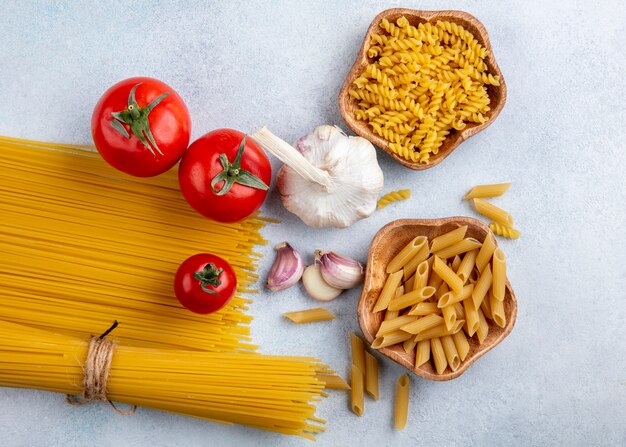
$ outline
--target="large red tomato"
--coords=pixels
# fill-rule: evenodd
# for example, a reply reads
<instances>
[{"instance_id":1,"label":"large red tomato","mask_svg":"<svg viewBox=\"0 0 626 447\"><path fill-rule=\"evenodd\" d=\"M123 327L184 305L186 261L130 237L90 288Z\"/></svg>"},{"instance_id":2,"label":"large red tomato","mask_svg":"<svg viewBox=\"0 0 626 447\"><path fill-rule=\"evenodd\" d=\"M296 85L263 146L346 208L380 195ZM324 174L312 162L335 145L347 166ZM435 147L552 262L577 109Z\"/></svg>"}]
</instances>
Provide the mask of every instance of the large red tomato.
<instances>
[{"instance_id":1,"label":"large red tomato","mask_svg":"<svg viewBox=\"0 0 626 447\"><path fill-rule=\"evenodd\" d=\"M215 255L205 253L201 253L192 256L184 261L177 270L175 278L174 289L176 297L183 306L194 312L203 314L215 312L228 303L235 293L237 284L236 275L233 269L227 261Z\"/></svg>"},{"instance_id":2,"label":"large red tomato","mask_svg":"<svg viewBox=\"0 0 626 447\"><path fill-rule=\"evenodd\" d=\"M221 222L235 222L246 218L259 208L266 197L271 179L271 166L267 157L261 148L250 138L243 133L232 129L217 129L206 134L191 144L181 160L178 173L181 190L188 203L201 214L211 219Z\"/></svg>"},{"instance_id":3,"label":"large red tomato","mask_svg":"<svg viewBox=\"0 0 626 447\"><path fill-rule=\"evenodd\" d=\"M158 175L170 169L181 157L189 142L191 127L191 122L188 110L182 99L171 87L156 79L145 77L137 77L124 80L110 87L101 97L93 111L91 124L93 140L99 152L108 163L117 169L135 176L145 177Z\"/></svg>"}]
</instances>

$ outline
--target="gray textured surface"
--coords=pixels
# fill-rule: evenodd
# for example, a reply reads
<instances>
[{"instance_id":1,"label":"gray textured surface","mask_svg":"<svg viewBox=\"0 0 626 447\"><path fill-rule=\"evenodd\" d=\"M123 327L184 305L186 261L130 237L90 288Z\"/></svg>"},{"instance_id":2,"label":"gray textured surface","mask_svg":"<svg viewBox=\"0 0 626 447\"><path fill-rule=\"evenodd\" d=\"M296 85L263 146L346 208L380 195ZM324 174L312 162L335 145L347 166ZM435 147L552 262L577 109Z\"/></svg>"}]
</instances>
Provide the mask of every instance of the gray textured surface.
<instances>
[{"instance_id":1,"label":"gray textured surface","mask_svg":"<svg viewBox=\"0 0 626 447\"><path fill-rule=\"evenodd\" d=\"M194 138L214 128L227 126L249 131L265 123L289 141L323 123L342 124L335 99L371 18L386 7L403 6L427 9L465 9L478 17L489 30L494 50L509 87L509 99L500 117L489 129L465 143L439 167L421 173L406 170L381 153L380 160L386 176L385 191L409 187L415 192L411 201L391 206L345 231L310 230L284 212L274 190L264 210L283 222L263 231L273 244L286 239L304 251L327 247L364 259L371 236L385 223L399 217L433 218L454 215L476 215L460 197L473 184L506 181L514 182L507 195L494 201L512 212L524 236L518 241L500 241L508 257L510 278L519 299L519 320L511 336L456 380L443 384L411 379L410 422L403 433L393 432L391 399L394 381L403 371L398 365L383 362L381 402L366 401L365 415L359 419L349 412L345 395L335 392L319 406L319 414L329 419L328 431L319 437L318 446L379 445L620 445L626 444L626 263L625 214L626 118L624 76L625 67L626 13L623 2L461 1L382 2L364 1L321 2L142 2L83 4L76 2L3 2L0 26L0 134L54 141L90 143L89 116L97 97L116 80L135 75L151 75L172 84L186 100L192 115ZM141 408L133 417L118 417L106 404L77 408L65 405L61 395L10 389L0 389L0 446L148 446L313 445L307 442L242 427L229 427ZM265 353L317 355L345 374L348 367L347 332L357 328L355 309L358 291L348 293L328 305L339 317L332 323L296 327L282 320L279 313L314 305L298 287L284 293L255 296L253 334ZM260 272L266 272L273 257L268 246Z\"/></svg>"}]
</instances>

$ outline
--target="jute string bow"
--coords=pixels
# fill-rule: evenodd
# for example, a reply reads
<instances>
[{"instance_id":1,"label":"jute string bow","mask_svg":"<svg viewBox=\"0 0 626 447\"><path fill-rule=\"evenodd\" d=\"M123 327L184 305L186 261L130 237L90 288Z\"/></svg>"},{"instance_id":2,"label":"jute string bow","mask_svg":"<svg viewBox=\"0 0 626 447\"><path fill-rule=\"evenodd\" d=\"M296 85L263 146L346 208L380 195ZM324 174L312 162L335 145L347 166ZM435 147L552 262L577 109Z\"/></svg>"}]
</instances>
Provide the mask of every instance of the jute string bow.
<instances>
[{"instance_id":1,"label":"jute string bow","mask_svg":"<svg viewBox=\"0 0 626 447\"><path fill-rule=\"evenodd\" d=\"M80 397L76 396L67 395L66 401L73 405L80 405L94 401L107 401L118 414L127 415L133 414L136 410L135 404L127 411L120 410L112 401L107 398L107 383L114 349L116 345L115 341L105 338L119 325L116 320L111 327L98 337L92 336L89 341L88 352L83 368L83 392Z\"/></svg>"}]
</instances>

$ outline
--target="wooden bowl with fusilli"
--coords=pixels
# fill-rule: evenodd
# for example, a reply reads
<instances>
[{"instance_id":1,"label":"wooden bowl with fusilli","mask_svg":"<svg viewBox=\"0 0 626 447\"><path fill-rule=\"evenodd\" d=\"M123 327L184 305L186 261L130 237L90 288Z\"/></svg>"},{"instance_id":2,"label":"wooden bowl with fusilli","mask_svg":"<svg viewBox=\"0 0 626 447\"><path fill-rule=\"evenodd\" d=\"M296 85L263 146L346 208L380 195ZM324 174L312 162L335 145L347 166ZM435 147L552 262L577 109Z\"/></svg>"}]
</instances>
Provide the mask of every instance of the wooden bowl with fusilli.
<instances>
[{"instance_id":1,"label":"wooden bowl with fusilli","mask_svg":"<svg viewBox=\"0 0 626 447\"><path fill-rule=\"evenodd\" d=\"M474 16L462 11L423 11L397 8L384 11L375 17L368 30L357 58L344 82L339 95L339 107L346 124L357 134L367 139L386 152L401 164L415 170L427 169L440 163L465 140L483 130L493 122L503 108L506 98L506 86L501 72L494 58L486 29Z\"/></svg>"}]
</instances>

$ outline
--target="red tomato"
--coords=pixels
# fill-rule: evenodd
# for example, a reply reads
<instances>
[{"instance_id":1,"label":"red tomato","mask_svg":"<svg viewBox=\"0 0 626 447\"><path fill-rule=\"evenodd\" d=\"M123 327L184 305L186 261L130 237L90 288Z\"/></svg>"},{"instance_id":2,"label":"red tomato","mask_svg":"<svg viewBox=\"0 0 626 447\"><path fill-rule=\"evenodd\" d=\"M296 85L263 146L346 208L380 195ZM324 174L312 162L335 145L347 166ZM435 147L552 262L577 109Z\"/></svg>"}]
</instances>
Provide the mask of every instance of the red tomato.
<instances>
[{"instance_id":1,"label":"red tomato","mask_svg":"<svg viewBox=\"0 0 626 447\"><path fill-rule=\"evenodd\" d=\"M170 169L181 157L189 143L191 124L188 110L182 99L171 87L156 79L144 77L136 77L124 80L110 87L102 96L94 108L91 124L93 140L98 151L109 164L119 170L135 176L145 177L158 175Z\"/></svg>"},{"instance_id":2,"label":"red tomato","mask_svg":"<svg viewBox=\"0 0 626 447\"><path fill-rule=\"evenodd\" d=\"M184 261L179 267L175 275L174 288L176 297L183 306L196 313L205 314L214 312L226 305L235 294L237 281L235 272L227 261L215 255L205 253L201 253L192 256Z\"/></svg>"},{"instance_id":3,"label":"red tomato","mask_svg":"<svg viewBox=\"0 0 626 447\"><path fill-rule=\"evenodd\" d=\"M267 157L261 148L250 138L243 133L232 129L217 129L206 134L191 144L182 159L178 171L181 190L188 203L201 214L213 220L221 222L235 222L246 218L259 208L265 199L271 178L271 166Z\"/></svg>"}]
</instances>

